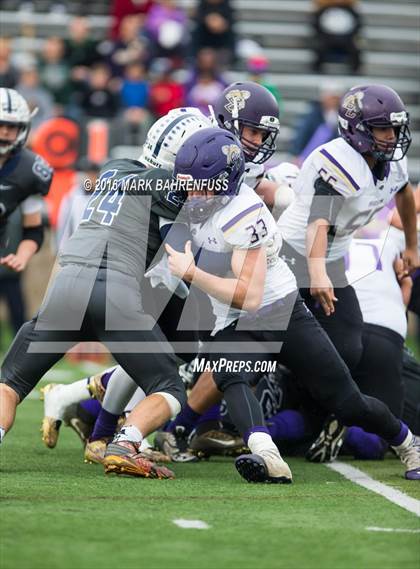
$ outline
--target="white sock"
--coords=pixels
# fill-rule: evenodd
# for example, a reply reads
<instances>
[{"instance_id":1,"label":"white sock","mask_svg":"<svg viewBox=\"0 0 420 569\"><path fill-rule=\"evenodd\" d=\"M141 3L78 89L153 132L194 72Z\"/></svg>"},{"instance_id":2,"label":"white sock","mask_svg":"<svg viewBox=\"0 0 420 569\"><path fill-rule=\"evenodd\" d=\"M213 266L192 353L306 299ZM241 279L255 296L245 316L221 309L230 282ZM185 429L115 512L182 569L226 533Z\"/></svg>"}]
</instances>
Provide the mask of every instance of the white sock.
<instances>
[{"instance_id":1,"label":"white sock","mask_svg":"<svg viewBox=\"0 0 420 569\"><path fill-rule=\"evenodd\" d=\"M252 454L260 455L262 451L273 451L277 454L280 454L270 435L266 433L258 432L254 432L249 436L247 444Z\"/></svg>"},{"instance_id":2,"label":"white sock","mask_svg":"<svg viewBox=\"0 0 420 569\"><path fill-rule=\"evenodd\" d=\"M126 441L138 443L141 443L143 439L143 435L137 427L133 425L124 425L114 438L113 442L117 443L119 442Z\"/></svg>"},{"instance_id":3,"label":"white sock","mask_svg":"<svg viewBox=\"0 0 420 569\"><path fill-rule=\"evenodd\" d=\"M90 398L91 394L88 387L90 378L85 378L64 386L63 392L63 396L67 404L71 404L79 402Z\"/></svg>"},{"instance_id":4,"label":"white sock","mask_svg":"<svg viewBox=\"0 0 420 569\"><path fill-rule=\"evenodd\" d=\"M397 450L402 450L408 447L408 445L409 447L413 437L413 433L412 433L409 428L406 436L404 440L400 445L391 447Z\"/></svg>"},{"instance_id":5,"label":"white sock","mask_svg":"<svg viewBox=\"0 0 420 569\"><path fill-rule=\"evenodd\" d=\"M0 443L1 443L6 433L5 428L4 430L1 426L0 429Z\"/></svg>"},{"instance_id":6,"label":"white sock","mask_svg":"<svg viewBox=\"0 0 420 569\"><path fill-rule=\"evenodd\" d=\"M70 384L62 384L58 385L45 395L44 404L44 416L53 417L58 420L63 420L66 411L71 405L76 404L91 397L88 387L88 377Z\"/></svg>"}]
</instances>

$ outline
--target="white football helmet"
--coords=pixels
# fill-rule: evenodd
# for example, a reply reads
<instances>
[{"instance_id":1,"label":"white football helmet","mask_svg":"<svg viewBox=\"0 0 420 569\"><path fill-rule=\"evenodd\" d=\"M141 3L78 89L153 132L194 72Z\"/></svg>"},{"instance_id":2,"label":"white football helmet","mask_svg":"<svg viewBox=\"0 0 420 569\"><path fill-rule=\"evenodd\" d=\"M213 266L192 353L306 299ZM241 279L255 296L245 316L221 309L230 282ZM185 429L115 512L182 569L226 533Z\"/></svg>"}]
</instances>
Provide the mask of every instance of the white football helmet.
<instances>
[{"instance_id":1,"label":"white football helmet","mask_svg":"<svg viewBox=\"0 0 420 569\"><path fill-rule=\"evenodd\" d=\"M31 118L36 113L37 108L31 113L25 100L16 90L5 88L0 88L0 123L6 123L18 126L19 130L16 138L14 142L0 145L0 155L4 155L17 150L24 145L29 134Z\"/></svg>"},{"instance_id":2,"label":"white football helmet","mask_svg":"<svg viewBox=\"0 0 420 569\"><path fill-rule=\"evenodd\" d=\"M150 168L162 168L169 171L173 170L177 152L187 138L202 128L208 128L212 126L211 121L207 118L196 108L191 107L172 109L168 114L156 121L148 131L146 140L143 146L142 153L138 160Z\"/></svg>"}]
</instances>

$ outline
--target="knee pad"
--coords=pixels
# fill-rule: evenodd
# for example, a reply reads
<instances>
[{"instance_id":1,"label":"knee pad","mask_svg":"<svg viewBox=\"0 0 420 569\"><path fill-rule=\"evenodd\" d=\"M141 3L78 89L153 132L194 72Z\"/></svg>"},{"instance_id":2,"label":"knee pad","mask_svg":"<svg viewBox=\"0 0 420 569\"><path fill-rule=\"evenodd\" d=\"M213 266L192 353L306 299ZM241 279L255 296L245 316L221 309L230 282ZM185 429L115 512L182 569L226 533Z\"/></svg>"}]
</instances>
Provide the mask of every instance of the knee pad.
<instances>
[{"instance_id":1,"label":"knee pad","mask_svg":"<svg viewBox=\"0 0 420 569\"><path fill-rule=\"evenodd\" d=\"M174 416L178 415L181 410L182 403L178 400L178 398L169 393L165 392L156 392L153 394L162 396L166 401L168 404L170 408L171 413L171 417L176 417ZM184 405L186 401L186 397L185 400Z\"/></svg>"}]
</instances>

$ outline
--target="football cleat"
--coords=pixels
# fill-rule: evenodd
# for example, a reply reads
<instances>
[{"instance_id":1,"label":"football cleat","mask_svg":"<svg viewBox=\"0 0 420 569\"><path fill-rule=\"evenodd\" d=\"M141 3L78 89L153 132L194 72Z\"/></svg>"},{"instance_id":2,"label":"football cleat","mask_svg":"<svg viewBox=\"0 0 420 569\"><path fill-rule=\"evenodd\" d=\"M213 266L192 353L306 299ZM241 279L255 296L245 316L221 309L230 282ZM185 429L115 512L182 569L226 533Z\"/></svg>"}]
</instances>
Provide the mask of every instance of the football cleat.
<instances>
[{"instance_id":1,"label":"football cleat","mask_svg":"<svg viewBox=\"0 0 420 569\"><path fill-rule=\"evenodd\" d=\"M93 425L84 421L78 416L68 417L66 413L64 422L66 426L70 427L77 435L80 439L83 445L86 445L91 434L93 429Z\"/></svg>"},{"instance_id":2,"label":"football cleat","mask_svg":"<svg viewBox=\"0 0 420 569\"><path fill-rule=\"evenodd\" d=\"M147 439L143 439L142 443L140 447L140 453L142 457L155 462L161 462L170 463L171 459L170 457L154 447L148 443Z\"/></svg>"},{"instance_id":3,"label":"football cleat","mask_svg":"<svg viewBox=\"0 0 420 569\"><path fill-rule=\"evenodd\" d=\"M161 431L157 432L155 439L155 447L168 456L174 462L196 462L200 459L191 452L188 446L188 437L183 426L177 426L174 431L170 432Z\"/></svg>"},{"instance_id":4,"label":"football cleat","mask_svg":"<svg viewBox=\"0 0 420 569\"><path fill-rule=\"evenodd\" d=\"M84 454L84 462L91 464L93 463L98 464L102 464L104 459L106 450L108 443L112 440L110 436L92 441L87 441Z\"/></svg>"},{"instance_id":5,"label":"football cleat","mask_svg":"<svg viewBox=\"0 0 420 569\"><path fill-rule=\"evenodd\" d=\"M58 441L59 432L64 416L65 408L62 404L61 399L62 388L65 386L61 384L50 383L40 389L40 399L44 401L44 416L41 427L42 439L45 445L49 448L55 448Z\"/></svg>"},{"instance_id":6,"label":"football cleat","mask_svg":"<svg viewBox=\"0 0 420 569\"><path fill-rule=\"evenodd\" d=\"M60 427L63 423L73 429L79 437L84 446L92 430L92 425L90 425L78 416L77 408L77 404L69 402L67 385L51 383L40 389L41 394L40 398L44 401L44 416L41 427L42 439L45 445L49 448L55 448L58 441Z\"/></svg>"},{"instance_id":7,"label":"football cleat","mask_svg":"<svg viewBox=\"0 0 420 569\"><path fill-rule=\"evenodd\" d=\"M91 376L88 380L88 388L90 393L92 397L96 399L102 404L106 391L101 381L103 373L97 374L99 375Z\"/></svg>"},{"instance_id":8,"label":"football cleat","mask_svg":"<svg viewBox=\"0 0 420 569\"><path fill-rule=\"evenodd\" d=\"M242 438L231 433L225 430L213 429L206 432L194 432L190 438L189 447L199 458L206 458L214 455L225 456L237 456L246 452L247 448Z\"/></svg>"},{"instance_id":9,"label":"football cleat","mask_svg":"<svg viewBox=\"0 0 420 569\"><path fill-rule=\"evenodd\" d=\"M318 437L310 447L305 456L308 461L321 463L334 461L338 455L343 444L347 428L340 423L334 415L330 415L325 422L323 428Z\"/></svg>"},{"instance_id":10,"label":"football cleat","mask_svg":"<svg viewBox=\"0 0 420 569\"><path fill-rule=\"evenodd\" d=\"M55 448L58 440L59 432L62 422L61 420L57 420L52 417L44 417L42 423L41 428L42 436L42 440L48 448Z\"/></svg>"},{"instance_id":11,"label":"football cleat","mask_svg":"<svg viewBox=\"0 0 420 569\"><path fill-rule=\"evenodd\" d=\"M118 443L110 443L107 448L103 463L106 474L114 473L120 475L125 475L137 477L164 479L171 479L175 478L174 473L166 467L160 466L156 464L152 461L145 458L139 452L140 445L127 441L123 441Z\"/></svg>"},{"instance_id":12,"label":"football cleat","mask_svg":"<svg viewBox=\"0 0 420 569\"><path fill-rule=\"evenodd\" d=\"M277 449L273 450L262 451L258 454L241 455L235 461L235 466L241 476L250 483L271 483L288 484L292 482L292 474L288 465L282 458Z\"/></svg>"},{"instance_id":13,"label":"football cleat","mask_svg":"<svg viewBox=\"0 0 420 569\"><path fill-rule=\"evenodd\" d=\"M401 461L406 467L405 478L409 480L420 480L420 438L409 432L406 438L401 445L392 447L393 449L399 457Z\"/></svg>"}]
</instances>

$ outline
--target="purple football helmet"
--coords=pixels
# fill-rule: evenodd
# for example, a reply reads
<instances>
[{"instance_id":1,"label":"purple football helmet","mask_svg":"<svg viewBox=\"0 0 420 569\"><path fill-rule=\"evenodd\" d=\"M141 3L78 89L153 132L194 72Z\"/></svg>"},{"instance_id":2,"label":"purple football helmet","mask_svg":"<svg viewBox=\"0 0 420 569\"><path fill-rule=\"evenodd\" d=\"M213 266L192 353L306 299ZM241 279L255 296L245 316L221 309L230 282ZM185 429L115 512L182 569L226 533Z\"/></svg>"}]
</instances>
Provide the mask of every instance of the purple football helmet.
<instances>
[{"instance_id":1,"label":"purple football helmet","mask_svg":"<svg viewBox=\"0 0 420 569\"><path fill-rule=\"evenodd\" d=\"M175 158L174 175L177 183L181 185L187 192L188 196L183 209L193 223L203 222L210 216L212 212L225 206L239 191L245 173L245 161L239 140L231 133L217 127L202 129L189 137L179 149Z\"/></svg>"},{"instance_id":2,"label":"purple football helmet","mask_svg":"<svg viewBox=\"0 0 420 569\"><path fill-rule=\"evenodd\" d=\"M214 106L215 115L220 127L232 132L240 138L246 161L260 164L266 162L273 154L276 148L275 141L280 129L279 118L279 108L276 100L270 91L261 85L250 81L234 83L227 87L219 97ZM244 125L263 131L263 140L261 144L257 144L243 137L243 131Z\"/></svg>"},{"instance_id":3,"label":"purple football helmet","mask_svg":"<svg viewBox=\"0 0 420 569\"><path fill-rule=\"evenodd\" d=\"M344 95L340 104L338 115L339 129L340 135L358 152L362 154L371 154L377 161L397 161L402 159L407 152L411 143L411 136L409 128L409 115L399 95L392 89L383 85L366 85L352 88ZM395 139L391 142L384 142L376 140L372 131L372 127L393 127L395 134Z\"/></svg>"}]
</instances>

